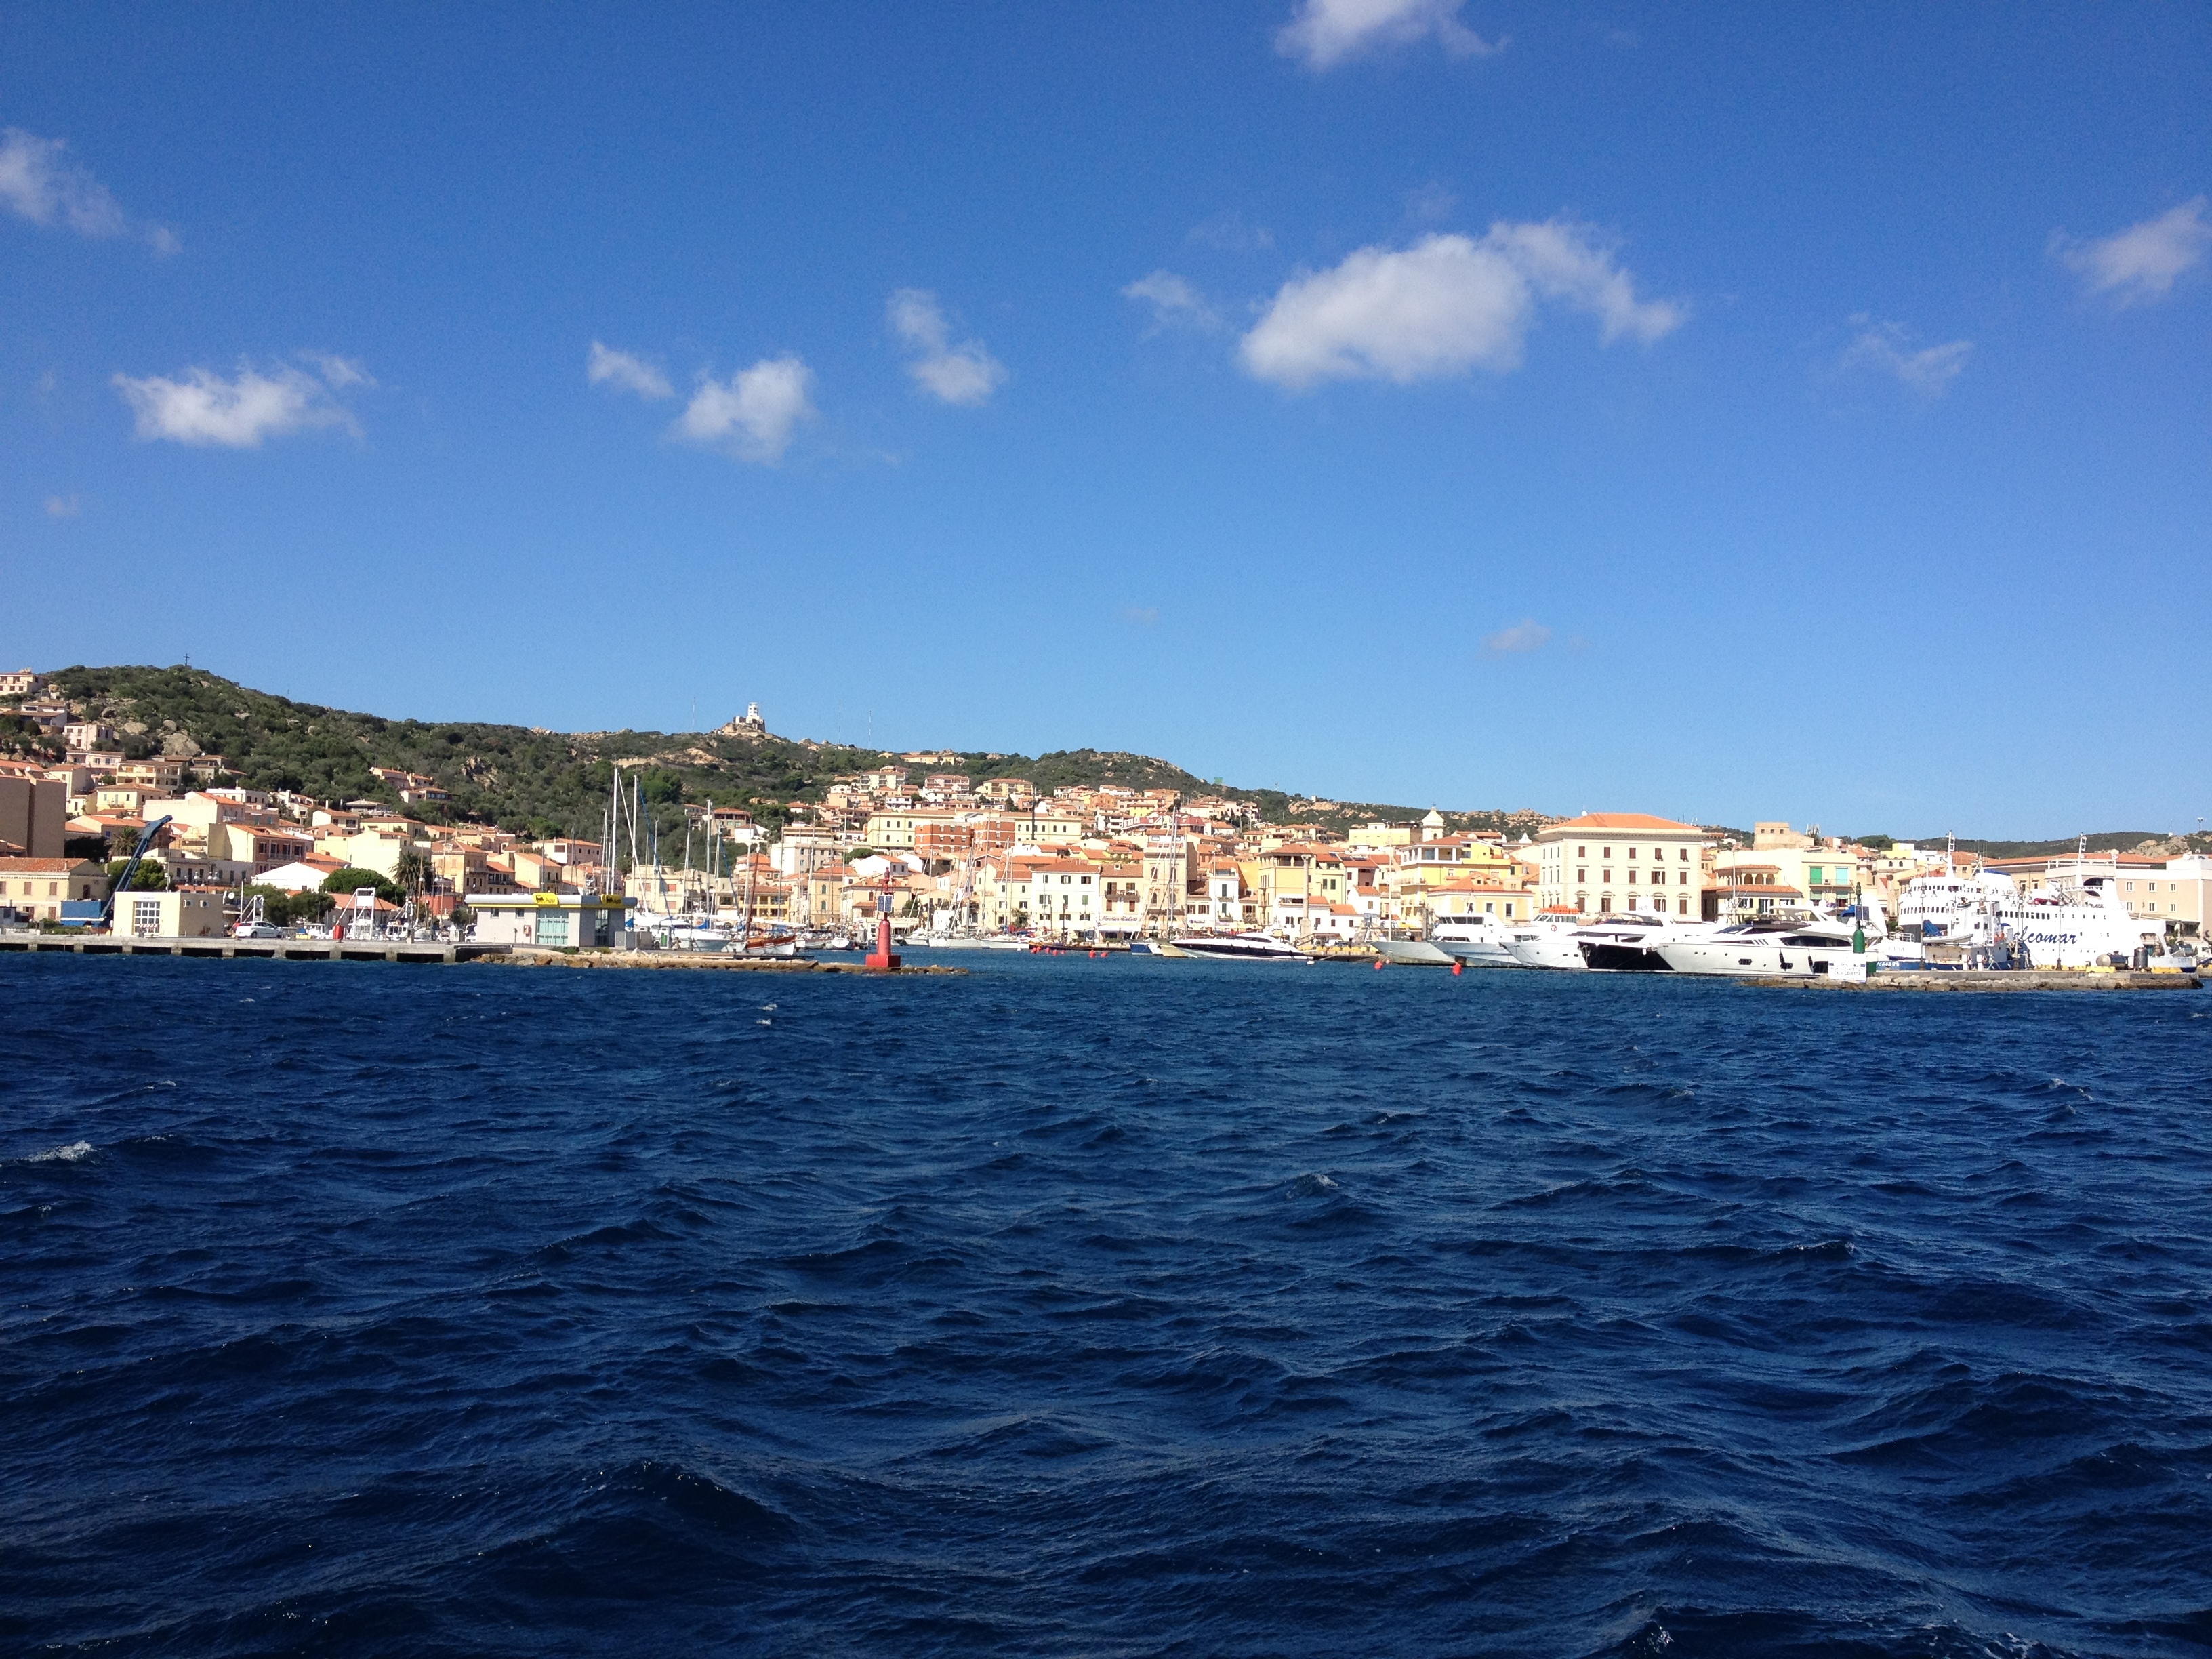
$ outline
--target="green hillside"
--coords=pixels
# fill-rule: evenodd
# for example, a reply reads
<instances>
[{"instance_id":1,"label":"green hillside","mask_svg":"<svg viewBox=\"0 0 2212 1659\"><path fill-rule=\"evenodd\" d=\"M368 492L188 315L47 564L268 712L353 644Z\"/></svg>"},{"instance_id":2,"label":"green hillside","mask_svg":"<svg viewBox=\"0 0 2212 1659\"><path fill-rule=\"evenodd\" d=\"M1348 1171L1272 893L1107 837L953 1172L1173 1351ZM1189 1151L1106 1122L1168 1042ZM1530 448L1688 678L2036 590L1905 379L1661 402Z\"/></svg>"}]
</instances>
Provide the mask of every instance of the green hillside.
<instances>
[{"instance_id":1,"label":"green hillside","mask_svg":"<svg viewBox=\"0 0 2212 1659\"><path fill-rule=\"evenodd\" d=\"M2094 833L2087 836L2087 849L2093 853L2112 851L2131 852L2153 847L2173 851L2177 842L2194 851L2212 850L2212 836L2172 836L2150 830ZM2081 842L2077 836L2045 841L1971 840L1961 838L1955 842L1958 849L1997 859L2065 856L2075 854ZM1918 846L1941 846L1946 837L1940 835L1919 838Z\"/></svg>"},{"instance_id":2,"label":"green hillside","mask_svg":"<svg viewBox=\"0 0 2212 1659\"><path fill-rule=\"evenodd\" d=\"M781 823L791 802L819 800L835 775L897 762L890 752L762 737L647 732L562 733L505 725L408 720L292 702L191 667L70 667L47 678L80 717L100 719L117 727L126 756L222 754L233 779L250 788L295 790L323 799L375 800L397 808L398 794L370 770L381 765L431 777L453 797L449 805L416 804L406 810L428 821L491 823L531 835L597 834L615 765L633 763L661 835L681 839L684 802L743 805L768 824ZM1309 803L1280 791L1212 784L1164 761L1127 752L1081 749L1032 756L977 752L939 764L976 780L1020 775L1047 793L1060 786L1112 784L1213 793L1252 803L1264 817L1334 830L1372 817L1409 818L1427 809L1374 803ZM1544 822L1534 812L1448 812L1451 828L1519 829ZM36 734L15 720L0 741L25 752L39 746Z\"/></svg>"}]
</instances>

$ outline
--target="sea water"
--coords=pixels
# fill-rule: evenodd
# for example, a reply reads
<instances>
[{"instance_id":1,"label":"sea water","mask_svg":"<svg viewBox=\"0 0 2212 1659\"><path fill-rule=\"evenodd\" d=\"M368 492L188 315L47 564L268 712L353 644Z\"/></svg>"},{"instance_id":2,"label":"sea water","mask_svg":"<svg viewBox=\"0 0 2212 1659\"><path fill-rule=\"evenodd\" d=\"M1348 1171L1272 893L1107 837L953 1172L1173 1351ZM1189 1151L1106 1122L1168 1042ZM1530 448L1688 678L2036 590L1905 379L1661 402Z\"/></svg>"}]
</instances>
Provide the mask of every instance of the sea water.
<instances>
[{"instance_id":1,"label":"sea water","mask_svg":"<svg viewBox=\"0 0 2212 1659\"><path fill-rule=\"evenodd\" d=\"M1939 995L1772 990L1674 978L969 954L966 978L0 957L0 1644L15 1653L495 1655L2184 1654L2212 1645L2212 998L2201 994Z\"/></svg>"}]
</instances>

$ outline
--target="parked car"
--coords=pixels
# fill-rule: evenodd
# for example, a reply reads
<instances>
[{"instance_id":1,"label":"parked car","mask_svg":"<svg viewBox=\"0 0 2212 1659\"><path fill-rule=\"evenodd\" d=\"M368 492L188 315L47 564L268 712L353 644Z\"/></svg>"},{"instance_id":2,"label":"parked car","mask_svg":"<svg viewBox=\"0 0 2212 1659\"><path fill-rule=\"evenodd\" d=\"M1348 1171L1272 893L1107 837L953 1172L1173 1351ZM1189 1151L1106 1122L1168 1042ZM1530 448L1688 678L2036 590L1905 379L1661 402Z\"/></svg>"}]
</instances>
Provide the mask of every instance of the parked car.
<instances>
[{"instance_id":1,"label":"parked car","mask_svg":"<svg viewBox=\"0 0 2212 1659\"><path fill-rule=\"evenodd\" d=\"M264 921L238 924L234 930L234 936L241 939L277 939L283 936L276 927Z\"/></svg>"}]
</instances>

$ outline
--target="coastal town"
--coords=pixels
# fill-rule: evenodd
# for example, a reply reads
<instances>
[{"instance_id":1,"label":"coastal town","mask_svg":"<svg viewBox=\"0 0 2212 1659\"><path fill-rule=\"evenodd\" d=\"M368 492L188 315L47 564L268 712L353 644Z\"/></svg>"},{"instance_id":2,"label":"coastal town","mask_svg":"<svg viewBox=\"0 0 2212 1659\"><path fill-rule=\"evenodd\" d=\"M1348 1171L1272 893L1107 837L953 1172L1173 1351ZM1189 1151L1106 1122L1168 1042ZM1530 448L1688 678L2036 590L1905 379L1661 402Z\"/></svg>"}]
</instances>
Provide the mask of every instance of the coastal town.
<instances>
[{"instance_id":1,"label":"coastal town","mask_svg":"<svg viewBox=\"0 0 2212 1659\"><path fill-rule=\"evenodd\" d=\"M1777 819L1737 831L1626 810L1527 822L1517 831L1450 830L1443 813L1334 829L1261 818L1252 803L1222 794L1104 784L1039 788L1018 776L976 780L945 766L952 755L917 750L835 779L818 800L789 801L772 830L745 807L685 800L680 840L641 822L635 777L620 770L598 835L530 838L493 825L449 821L447 793L433 775L375 768L381 799L328 799L240 786L217 754L125 756L112 728L79 716L25 671L0 676L0 696L50 740L50 756L0 762L0 927L105 927L125 936L186 938L282 926L585 947L742 931L744 937L859 935L887 914L901 941L999 939L1107 946L1197 934L1257 934L1307 949L1356 949L1472 921L1492 927L1634 916L1680 923L1856 915L1896 925L1910 884L1934 874L2007 877L2024 896L2109 880L2112 902L2165 943L2195 939L2204 917L2212 860L2182 841L2063 857L1992 859L1941 844L1849 840ZM757 704L725 730L765 732ZM138 851L126 902L109 888Z\"/></svg>"}]
</instances>

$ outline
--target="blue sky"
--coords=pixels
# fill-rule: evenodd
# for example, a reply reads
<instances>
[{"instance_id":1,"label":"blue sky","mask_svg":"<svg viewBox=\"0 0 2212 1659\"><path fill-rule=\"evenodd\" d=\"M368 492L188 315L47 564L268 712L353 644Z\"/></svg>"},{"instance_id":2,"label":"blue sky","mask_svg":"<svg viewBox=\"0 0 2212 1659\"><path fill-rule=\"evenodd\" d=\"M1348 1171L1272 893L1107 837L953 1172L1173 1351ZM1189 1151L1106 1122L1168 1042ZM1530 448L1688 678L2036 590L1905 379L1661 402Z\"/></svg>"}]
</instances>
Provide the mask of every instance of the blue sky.
<instances>
[{"instance_id":1,"label":"blue sky","mask_svg":"<svg viewBox=\"0 0 2212 1659\"><path fill-rule=\"evenodd\" d=\"M33 665L191 660L286 696L387 713L588 728L712 724L758 699L777 732L905 746L1133 748L1219 776L1356 799L1820 822L1832 830L2053 835L2099 827L2189 827L2212 806L2204 700L2212 593L2212 12L2200 7L1656 8L1409 0L1259 0L1217 5L398 9L12 7L0 19L0 653Z\"/></svg>"}]
</instances>

